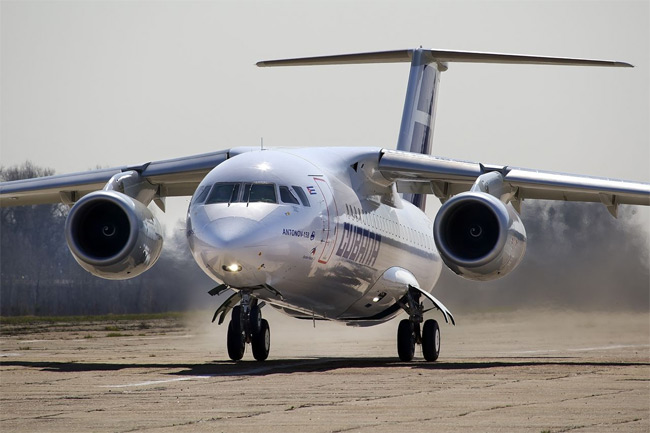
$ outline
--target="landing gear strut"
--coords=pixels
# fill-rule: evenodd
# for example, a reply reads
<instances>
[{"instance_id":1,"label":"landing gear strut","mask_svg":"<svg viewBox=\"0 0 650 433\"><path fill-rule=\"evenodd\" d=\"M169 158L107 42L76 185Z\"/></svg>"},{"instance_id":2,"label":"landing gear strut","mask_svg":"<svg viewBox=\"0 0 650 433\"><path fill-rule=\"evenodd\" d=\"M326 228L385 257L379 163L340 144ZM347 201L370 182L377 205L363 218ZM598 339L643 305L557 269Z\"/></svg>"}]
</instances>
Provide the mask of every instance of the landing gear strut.
<instances>
[{"instance_id":1,"label":"landing gear strut","mask_svg":"<svg viewBox=\"0 0 650 433\"><path fill-rule=\"evenodd\" d=\"M397 336L397 349L400 360L405 361L411 361L414 357L416 344L421 344L424 358L428 361L433 361L437 360L440 350L440 331L437 321L430 319L424 321L423 316L424 310L422 303L420 301L420 292L413 288L409 288L407 295L400 304L405 311L409 314L409 319L403 319L399 324ZM424 322L424 327L420 326Z\"/></svg>"},{"instance_id":2,"label":"landing gear strut","mask_svg":"<svg viewBox=\"0 0 650 433\"><path fill-rule=\"evenodd\" d=\"M251 344L254 358L259 361L267 360L270 349L270 330L268 322L262 318L261 310L260 306L255 298L251 297L249 293L241 293L241 304L232 309L231 319L228 326L227 341L227 347L229 356L233 361L241 360L245 351L245 347L247 343Z\"/></svg>"}]
</instances>

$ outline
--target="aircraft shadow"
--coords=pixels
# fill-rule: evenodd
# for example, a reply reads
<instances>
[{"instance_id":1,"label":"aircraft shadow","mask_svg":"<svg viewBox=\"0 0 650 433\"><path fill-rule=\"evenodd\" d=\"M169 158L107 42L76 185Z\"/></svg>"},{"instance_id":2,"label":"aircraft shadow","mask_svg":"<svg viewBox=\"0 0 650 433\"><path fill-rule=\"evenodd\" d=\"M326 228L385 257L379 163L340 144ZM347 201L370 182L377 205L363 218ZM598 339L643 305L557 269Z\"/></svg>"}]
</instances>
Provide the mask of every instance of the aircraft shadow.
<instances>
[{"instance_id":1,"label":"aircraft shadow","mask_svg":"<svg viewBox=\"0 0 650 433\"><path fill-rule=\"evenodd\" d=\"M407 367L414 370L456 370L460 371L499 368L541 367L545 366L612 367L650 366L650 362L582 361L577 358L528 358L520 360L509 358L505 360L450 361L429 363L422 360L403 362L394 358L329 358L311 358L268 360L264 362L251 361L246 360L237 362L229 361L217 361L201 363L113 363L4 360L0 361L0 367L21 367L39 369L43 371L67 373L67 372L116 371L131 369L180 370L166 373L171 375L190 376L263 376L275 374L322 372L344 369L371 368L402 368Z\"/></svg>"}]
</instances>

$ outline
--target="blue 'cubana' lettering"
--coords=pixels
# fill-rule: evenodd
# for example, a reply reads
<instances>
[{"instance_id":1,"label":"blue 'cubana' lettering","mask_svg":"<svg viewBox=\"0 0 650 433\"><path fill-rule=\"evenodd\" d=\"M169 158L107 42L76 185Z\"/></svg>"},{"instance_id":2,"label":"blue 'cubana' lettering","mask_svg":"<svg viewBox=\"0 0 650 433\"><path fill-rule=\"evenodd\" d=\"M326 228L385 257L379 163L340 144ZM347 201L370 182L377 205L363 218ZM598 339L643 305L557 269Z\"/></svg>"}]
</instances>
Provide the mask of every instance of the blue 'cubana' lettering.
<instances>
[{"instance_id":1,"label":"blue 'cubana' lettering","mask_svg":"<svg viewBox=\"0 0 650 433\"><path fill-rule=\"evenodd\" d=\"M360 227L347 223L344 223L343 234L336 253L337 256L354 261L361 264L371 266L375 264L381 245L381 235Z\"/></svg>"}]
</instances>

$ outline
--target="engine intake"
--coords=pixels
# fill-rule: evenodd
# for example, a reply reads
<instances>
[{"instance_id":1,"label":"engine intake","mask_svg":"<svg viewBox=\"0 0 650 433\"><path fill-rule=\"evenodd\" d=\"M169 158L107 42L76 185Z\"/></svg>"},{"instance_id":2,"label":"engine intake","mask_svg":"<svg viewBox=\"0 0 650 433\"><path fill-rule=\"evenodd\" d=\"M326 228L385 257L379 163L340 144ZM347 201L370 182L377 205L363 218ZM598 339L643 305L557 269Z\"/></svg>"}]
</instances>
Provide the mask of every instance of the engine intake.
<instances>
[{"instance_id":1,"label":"engine intake","mask_svg":"<svg viewBox=\"0 0 650 433\"><path fill-rule=\"evenodd\" d=\"M65 233L68 246L75 259L84 269L97 276L108 279L126 279L134 277L149 269L159 258L163 242L160 225L151 212L144 204L124 194L114 191L99 191L90 194L79 200L71 210L66 221Z\"/></svg>"},{"instance_id":2,"label":"engine intake","mask_svg":"<svg viewBox=\"0 0 650 433\"><path fill-rule=\"evenodd\" d=\"M511 205L507 205L492 195L480 192L466 192L453 197L443 205L436 217L434 224L434 240L445 264L457 274L472 280L490 280L502 277L514 270L524 256L526 244L525 229L517 213Z\"/></svg>"}]
</instances>

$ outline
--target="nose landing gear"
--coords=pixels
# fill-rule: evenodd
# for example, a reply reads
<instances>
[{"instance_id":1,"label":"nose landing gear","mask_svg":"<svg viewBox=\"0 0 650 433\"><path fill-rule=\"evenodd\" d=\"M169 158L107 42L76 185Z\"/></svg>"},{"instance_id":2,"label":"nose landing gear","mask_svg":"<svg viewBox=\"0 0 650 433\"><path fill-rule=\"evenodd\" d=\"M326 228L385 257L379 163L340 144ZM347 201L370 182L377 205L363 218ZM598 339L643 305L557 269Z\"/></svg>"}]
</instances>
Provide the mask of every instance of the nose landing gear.
<instances>
[{"instance_id":1,"label":"nose landing gear","mask_svg":"<svg viewBox=\"0 0 650 433\"><path fill-rule=\"evenodd\" d=\"M233 308L230 322L228 326L227 343L228 355L233 361L241 360L244 354L247 342L251 344L254 358L259 361L263 361L267 359L270 349L270 328L268 322L262 318L261 309L263 305L259 305L257 299L253 298L247 293L241 293L241 303Z\"/></svg>"}]
</instances>

